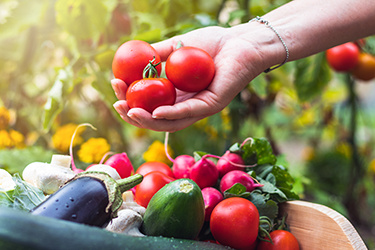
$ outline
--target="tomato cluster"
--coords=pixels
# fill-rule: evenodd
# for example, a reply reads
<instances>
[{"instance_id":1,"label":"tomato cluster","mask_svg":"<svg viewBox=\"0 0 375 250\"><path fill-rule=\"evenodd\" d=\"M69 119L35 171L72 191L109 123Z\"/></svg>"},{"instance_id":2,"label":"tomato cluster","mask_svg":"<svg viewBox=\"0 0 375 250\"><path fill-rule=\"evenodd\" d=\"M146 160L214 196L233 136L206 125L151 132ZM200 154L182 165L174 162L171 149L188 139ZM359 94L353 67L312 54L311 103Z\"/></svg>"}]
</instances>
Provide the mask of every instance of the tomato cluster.
<instances>
[{"instance_id":1,"label":"tomato cluster","mask_svg":"<svg viewBox=\"0 0 375 250\"><path fill-rule=\"evenodd\" d=\"M142 108L152 113L155 108L164 105L173 105L176 100L176 88L183 91L190 92L198 92L206 89L213 79L215 72L214 61L208 53L201 49L188 46L179 48L172 52L165 63L165 70L166 78L158 78L162 72L161 61L160 57L157 52L151 45L146 42L138 40L131 40L121 45L116 52L112 64L112 70L115 77L124 81L128 86L126 94L127 103L130 108Z\"/></svg>"},{"instance_id":2,"label":"tomato cluster","mask_svg":"<svg viewBox=\"0 0 375 250\"><path fill-rule=\"evenodd\" d=\"M332 69L338 72L347 72L351 74L355 78L363 81L367 81L371 80L375 78L375 57L367 52L363 51L362 47L363 41L359 41L355 42L350 42L331 48L326 51L326 58L328 63Z\"/></svg>"}]
</instances>

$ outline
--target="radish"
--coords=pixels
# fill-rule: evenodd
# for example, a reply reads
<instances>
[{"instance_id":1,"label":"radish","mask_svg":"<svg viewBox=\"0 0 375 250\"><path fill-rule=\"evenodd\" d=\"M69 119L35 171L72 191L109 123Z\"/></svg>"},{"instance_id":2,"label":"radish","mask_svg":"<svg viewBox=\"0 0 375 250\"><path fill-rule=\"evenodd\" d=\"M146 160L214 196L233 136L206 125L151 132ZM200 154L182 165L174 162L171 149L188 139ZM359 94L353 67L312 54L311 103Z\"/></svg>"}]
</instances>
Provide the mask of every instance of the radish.
<instances>
[{"instance_id":1,"label":"radish","mask_svg":"<svg viewBox=\"0 0 375 250\"><path fill-rule=\"evenodd\" d=\"M126 153L124 151L123 153L119 153L111 156L108 160L106 160L104 164L112 167L117 170L117 171L121 178L125 178L130 176L134 174L134 168Z\"/></svg>"},{"instance_id":2,"label":"radish","mask_svg":"<svg viewBox=\"0 0 375 250\"><path fill-rule=\"evenodd\" d=\"M174 175L176 179L186 178L190 178L190 172L192 167L195 163L195 161L194 157L187 155L180 155L173 160L173 164L172 169Z\"/></svg>"},{"instance_id":3,"label":"radish","mask_svg":"<svg viewBox=\"0 0 375 250\"><path fill-rule=\"evenodd\" d=\"M197 183L198 186L202 189L206 187L211 187L215 185L217 183L219 175L218 170L215 164L210 160L206 158L211 156L209 155L205 155L191 167L190 172L190 179Z\"/></svg>"},{"instance_id":4,"label":"radish","mask_svg":"<svg viewBox=\"0 0 375 250\"><path fill-rule=\"evenodd\" d=\"M233 186L234 184L239 183L245 186L246 187L246 191L249 192L253 191L256 187L260 187L264 185L258 183L254 183L253 177L250 176L250 175L243 171L239 170L232 170L224 175L220 183L220 189L222 193Z\"/></svg>"},{"instance_id":5,"label":"radish","mask_svg":"<svg viewBox=\"0 0 375 250\"><path fill-rule=\"evenodd\" d=\"M244 161L240 155L235 153L233 153L228 150L227 150L223 156L218 160L216 167L218 168L219 174L219 178L223 177L224 175L230 171L235 170L240 170L244 169Z\"/></svg>"},{"instance_id":6,"label":"radish","mask_svg":"<svg viewBox=\"0 0 375 250\"><path fill-rule=\"evenodd\" d=\"M217 204L224 199L222 193L218 190L212 187L207 187L202 189L202 193L204 201L205 207L205 221L209 221L212 211Z\"/></svg>"}]
</instances>

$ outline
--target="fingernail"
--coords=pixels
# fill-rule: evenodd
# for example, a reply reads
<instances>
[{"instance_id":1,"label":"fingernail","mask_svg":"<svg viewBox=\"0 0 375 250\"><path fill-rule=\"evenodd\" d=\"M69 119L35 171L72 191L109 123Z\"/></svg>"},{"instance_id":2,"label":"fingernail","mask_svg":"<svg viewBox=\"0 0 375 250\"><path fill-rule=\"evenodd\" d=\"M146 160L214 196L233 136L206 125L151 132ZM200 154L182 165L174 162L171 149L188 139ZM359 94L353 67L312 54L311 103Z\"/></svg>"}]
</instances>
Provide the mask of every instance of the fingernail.
<instances>
[{"instance_id":1,"label":"fingernail","mask_svg":"<svg viewBox=\"0 0 375 250\"><path fill-rule=\"evenodd\" d=\"M112 85L113 88L116 96L117 96L121 94L121 90L116 82L113 82Z\"/></svg>"},{"instance_id":2,"label":"fingernail","mask_svg":"<svg viewBox=\"0 0 375 250\"><path fill-rule=\"evenodd\" d=\"M127 115L125 111L122 106L121 104L120 106L120 104L116 102L116 103L113 104L113 106L115 109L122 117Z\"/></svg>"},{"instance_id":3,"label":"fingernail","mask_svg":"<svg viewBox=\"0 0 375 250\"><path fill-rule=\"evenodd\" d=\"M128 117L137 122L139 122L139 121L138 117L131 112L131 110L129 110L129 112L127 114Z\"/></svg>"}]
</instances>

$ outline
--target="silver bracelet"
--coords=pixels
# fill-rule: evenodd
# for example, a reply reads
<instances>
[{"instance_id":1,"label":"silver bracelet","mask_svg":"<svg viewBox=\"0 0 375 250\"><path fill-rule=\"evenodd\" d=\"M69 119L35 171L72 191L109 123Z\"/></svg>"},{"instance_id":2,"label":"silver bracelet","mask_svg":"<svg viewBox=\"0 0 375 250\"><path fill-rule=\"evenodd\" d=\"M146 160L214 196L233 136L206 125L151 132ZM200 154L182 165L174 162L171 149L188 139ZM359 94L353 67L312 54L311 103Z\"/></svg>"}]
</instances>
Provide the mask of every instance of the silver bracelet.
<instances>
[{"instance_id":1,"label":"silver bracelet","mask_svg":"<svg viewBox=\"0 0 375 250\"><path fill-rule=\"evenodd\" d=\"M272 69L271 67L265 70L264 72L267 73L275 69L280 67L286 63L288 61L289 57L289 51L284 41L280 35L274 28L274 27L269 24L269 22L261 17L257 16L249 21L249 23L255 21L259 21L259 22L264 24L271 29L272 29L282 43L286 51L286 57L283 63L279 64L280 65L274 66Z\"/></svg>"}]
</instances>

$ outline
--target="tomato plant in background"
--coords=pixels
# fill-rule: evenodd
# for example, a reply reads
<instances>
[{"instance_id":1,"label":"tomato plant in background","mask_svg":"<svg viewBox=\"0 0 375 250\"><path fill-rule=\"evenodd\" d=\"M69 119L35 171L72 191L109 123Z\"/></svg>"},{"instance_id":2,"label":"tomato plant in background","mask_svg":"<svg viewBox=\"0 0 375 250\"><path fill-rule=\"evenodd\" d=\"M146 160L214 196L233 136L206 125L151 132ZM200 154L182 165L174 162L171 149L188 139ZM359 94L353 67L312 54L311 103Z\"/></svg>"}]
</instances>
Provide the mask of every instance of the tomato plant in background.
<instances>
[{"instance_id":1,"label":"tomato plant in background","mask_svg":"<svg viewBox=\"0 0 375 250\"><path fill-rule=\"evenodd\" d=\"M375 78L375 58L373 55L366 53L362 53L359 55L359 59L358 63L350 72L355 78L360 80L367 81L371 80Z\"/></svg>"},{"instance_id":2,"label":"tomato plant in background","mask_svg":"<svg viewBox=\"0 0 375 250\"><path fill-rule=\"evenodd\" d=\"M329 64L334 70L341 72L348 71L354 68L358 62L359 56L360 51L357 45L351 42L350 42L332 48L327 50L326 53L326 57Z\"/></svg>"},{"instance_id":3,"label":"tomato plant in background","mask_svg":"<svg viewBox=\"0 0 375 250\"><path fill-rule=\"evenodd\" d=\"M205 51L201 49L195 47L185 46L178 49L171 53L166 62L165 70L167 77L174 85L178 89L188 92L197 92L202 90L208 87L212 80L214 76L215 72L215 67L214 62L210 55Z\"/></svg>"},{"instance_id":4,"label":"tomato plant in background","mask_svg":"<svg viewBox=\"0 0 375 250\"><path fill-rule=\"evenodd\" d=\"M148 63L155 58L155 64L161 61L159 56L154 48L148 43L144 41L136 40L131 40L121 45L117 50L114 56L112 64L112 70L115 77L120 79L124 81L128 86L135 81L143 79L143 72ZM155 67L160 75L161 70L161 66L160 64Z\"/></svg>"},{"instance_id":5,"label":"tomato plant in background","mask_svg":"<svg viewBox=\"0 0 375 250\"><path fill-rule=\"evenodd\" d=\"M246 199L238 197L234 197L225 199L216 205L212 212L210 220L210 226L212 234L217 241L221 244L238 249L248 247L256 241L259 229L259 212L253 203Z\"/></svg>"}]
</instances>

